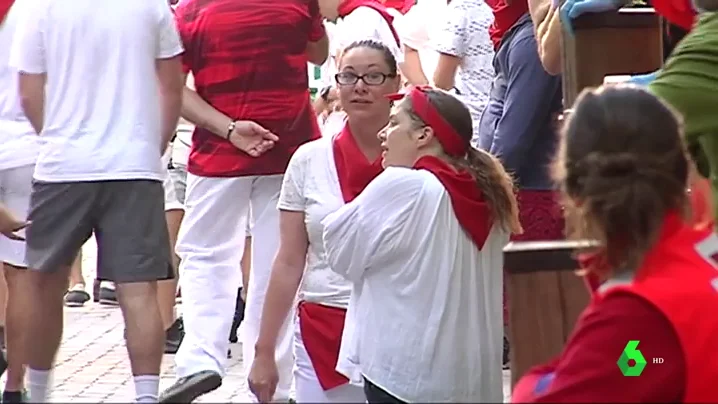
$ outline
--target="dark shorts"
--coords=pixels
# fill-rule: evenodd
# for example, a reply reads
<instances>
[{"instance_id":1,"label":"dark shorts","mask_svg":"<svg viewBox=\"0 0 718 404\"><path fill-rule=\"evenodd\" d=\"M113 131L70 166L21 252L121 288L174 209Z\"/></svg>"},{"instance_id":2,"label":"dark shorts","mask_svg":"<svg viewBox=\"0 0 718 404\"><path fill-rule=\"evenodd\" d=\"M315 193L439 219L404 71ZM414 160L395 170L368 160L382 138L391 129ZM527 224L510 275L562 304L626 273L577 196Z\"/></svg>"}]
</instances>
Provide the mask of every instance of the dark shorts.
<instances>
[{"instance_id":1,"label":"dark shorts","mask_svg":"<svg viewBox=\"0 0 718 404\"><path fill-rule=\"evenodd\" d=\"M116 180L110 181L67 182L49 182L33 181L30 201L29 224L26 234L27 243L26 260L30 269L45 272L53 272L69 267L80 249L94 232L98 247L97 278L121 283L154 281L173 278L173 274L169 239L164 210L164 190L161 182L149 180Z\"/></svg>"}]
</instances>

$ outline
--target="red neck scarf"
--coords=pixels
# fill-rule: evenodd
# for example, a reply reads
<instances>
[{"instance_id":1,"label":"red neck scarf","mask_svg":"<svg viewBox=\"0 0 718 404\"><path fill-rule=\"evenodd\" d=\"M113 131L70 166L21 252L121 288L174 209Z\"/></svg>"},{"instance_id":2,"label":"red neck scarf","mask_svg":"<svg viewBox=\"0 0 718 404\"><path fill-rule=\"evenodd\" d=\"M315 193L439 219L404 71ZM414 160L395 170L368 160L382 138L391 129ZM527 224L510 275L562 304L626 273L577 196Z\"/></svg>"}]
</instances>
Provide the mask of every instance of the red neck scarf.
<instances>
[{"instance_id":1,"label":"red neck scarf","mask_svg":"<svg viewBox=\"0 0 718 404\"><path fill-rule=\"evenodd\" d=\"M416 4L416 0L385 0L384 3L385 7L394 9L398 11L402 14L406 14L410 9L412 7Z\"/></svg>"},{"instance_id":2,"label":"red neck scarf","mask_svg":"<svg viewBox=\"0 0 718 404\"><path fill-rule=\"evenodd\" d=\"M338 7L338 15L343 18L355 10L360 7L368 7L373 9L379 13L386 21L396 41L397 46L401 46L400 38L393 25L393 17L387 10L385 6L376 0L343 0Z\"/></svg>"},{"instance_id":3,"label":"red neck scarf","mask_svg":"<svg viewBox=\"0 0 718 404\"><path fill-rule=\"evenodd\" d=\"M373 179L383 171L381 156L375 162L369 162L359 147L349 127L347 122L341 132L334 137L333 142L333 149L334 159L340 187L344 201L348 203L358 196Z\"/></svg>"},{"instance_id":4,"label":"red neck scarf","mask_svg":"<svg viewBox=\"0 0 718 404\"><path fill-rule=\"evenodd\" d=\"M425 156L416 161L414 165L414 169L424 169L432 173L442 184L449 195L456 218L461 226L478 248L482 249L490 232L493 222L492 213L473 177L466 171L458 171L447 163L437 157ZM414 113L425 123L432 128L437 139L446 153L455 157L460 157L465 155L470 147L468 141L463 139L430 103L425 91L428 87L415 87L407 94L393 94L388 97L395 100L408 96L411 100Z\"/></svg>"},{"instance_id":5,"label":"red neck scarf","mask_svg":"<svg viewBox=\"0 0 718 404\"><path fill-rule=\"evenodd\" d=\"M14 2L14 0L0 0L0 24L4 23L3 22Z\"/></svg>"}]
</instances>

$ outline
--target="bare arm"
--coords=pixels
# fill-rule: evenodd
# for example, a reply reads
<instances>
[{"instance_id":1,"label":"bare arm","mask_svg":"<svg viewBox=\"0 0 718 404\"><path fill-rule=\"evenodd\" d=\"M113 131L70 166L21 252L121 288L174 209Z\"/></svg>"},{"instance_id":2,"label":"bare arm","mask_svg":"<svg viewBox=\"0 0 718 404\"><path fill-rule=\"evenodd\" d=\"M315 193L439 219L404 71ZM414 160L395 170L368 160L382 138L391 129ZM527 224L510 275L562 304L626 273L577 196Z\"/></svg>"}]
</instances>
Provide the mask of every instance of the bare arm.
<instances>
[{"instance_id":1,"label":"bare arm","mask_svg":"<svg viewBox=\"0 0 718 404\"><path fill-rule=\"evenodd\" d=\"M42 133L44 122L44 112L45 92L46 74L32 74L21 72L19 75L19 92L22 108L24 112L37 134Z\"/></svg>"},{"instance_id":2,"label":"bare arm","mask_svg":"<svg viewBox=\"0 0 718 404\"><path fill-rule=\"evenodd\" d=\"M177 56L170 58L156 60L156 70L159 83L161 102L161 112L162 116L161 125L161 149L163 153L175 133L179 119L182 106L182 100L185 78L182 72L181 60L181 56Z\"/></svg>"},{"instance_id":3,"label":"bare arm","mask_svg":"<svg viewBox=\"0 0 718 404\"><path fill-rule=\"evenodd\" d=\"M438 63L435 71L433 80L436 87L441 89L448 90L454 87L454 81L457 70L461 62L461 58L443 53L440 55Z\"/></svg>"},{"instance_id":4,"label":"bare arm","mask_svg":"<svg viewBox=\"0 0 718 404\"><path fill-rule=\"evenodd\" d=\"M229 126L232 121L232 119L212 106L199 96L195 90L185 86L183 90L182 106L181 111L181 116L192 123L198 126L206 129L220 137L226 138Z\"/></svg>"},{"instance_id":5,"label":"bare arm","mask_svg":"<svg viewBox=\"0 0 718 404\"><path fill-rule=\"evenodd\" d=\"M308 61L316 65L322 65L326 61L329 54L329 41L326 33L319 41L313 42L308 43L306 52Z\"/></svg>"},{"instance_id":6,"label":"bare arm","mask_svg":"<svg viewBox=\"0 0 718 404\"><path fill-rule=\"evenodd\" d=\"M309 243L304 221L305 217L303 212L288 211L282 210L280 214L280 245L276 256L273 265L262 314L259 335L255 346L256 356L268 356L273 358L279 331L287 316L293 303L303 275Z\"/></svg>"},{"instance_id":7,"label":"bare arm","mask_svg":"<svg viewBox=\"0 0 718 404\"><path fill-rule=\"evenodd\" d=\"M409 83L413 85L427 85L429 82L422 67L418 51L404 43L404 61L401 65L401 71L406 77Z\"/></svg>"},{"instance_id":8,"label":"bare arm","mask_svg":"<svg viewBox=\"0 0 718 404\"><path fill-rule=\"evenodd\" d=\"M538 51L541 62L544 68L549 74L554 75L560 74L562 69L561 48L561 35L562 31L558 8L549 7L543 20L536 27L536 39L538 46Z\"/></svg>"}]
</instances>

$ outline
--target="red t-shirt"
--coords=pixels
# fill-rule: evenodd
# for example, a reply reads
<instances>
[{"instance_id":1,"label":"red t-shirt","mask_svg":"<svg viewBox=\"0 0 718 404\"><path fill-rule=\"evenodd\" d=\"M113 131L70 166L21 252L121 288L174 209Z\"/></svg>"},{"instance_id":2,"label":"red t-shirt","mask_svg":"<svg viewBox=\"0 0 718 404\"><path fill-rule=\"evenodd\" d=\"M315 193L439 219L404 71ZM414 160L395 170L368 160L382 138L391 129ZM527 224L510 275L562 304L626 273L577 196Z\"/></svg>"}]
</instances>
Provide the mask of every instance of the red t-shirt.
<instances>
[{"instance_id":1,"label":"red t-shirt","mask_svg":"<svg viewBox=\"0 0 718 404\"><path fill-rule=\"evenodd\" d=\"M229 142L203 128L195 128L187 171L196 175L211 177L226 177L280 174L284 172L291 156L299 145L321 136L311 105L308 87L307 59L306 52L308 42L321 40L325 33L317 2L302 0L184 0L176 9L177 24L185 49L183 60L185 70L193 72L197 93L213 107L234 119L254 121L276 134L280 139L273 149L258 158L254 158L237 149Z\"/></svg>"},{"instance_id":2,"label":"red t-shirt","mask_svg":"<svg viewBox=\"0 0 718 404\"><path fill-rule=\"evenodd\" d=\"M679 340L672 326L664 315L647 301L637 296L625 293L607 296L600 305L589 307L578 320L575 329L561 355L550 364L531 369L517 384L512 395L512 402L518 403L599 402L637 402L676 403L682 401L685 387L685 377L675 376L685 374L685 359ZM659 366L646 366L640 377L624 377L616 363L629 340L640 340L639 349L646 358L660 357L665 361Z\"/></svg>"},{"instance_id":3,"label":"red t-shirt","mask_svg":"<svg viewBox=\"0 0 718 404\"><path fill-rule=\"evenodd\" d=\"M509 6L505 0L487 0L486 2L491 8L495 18L493 23L489 28L489 34L496 50L497 49L504 35L518 20L521 16L528 12L528 0L513 0Z\"/></svg>"}]
</instances>

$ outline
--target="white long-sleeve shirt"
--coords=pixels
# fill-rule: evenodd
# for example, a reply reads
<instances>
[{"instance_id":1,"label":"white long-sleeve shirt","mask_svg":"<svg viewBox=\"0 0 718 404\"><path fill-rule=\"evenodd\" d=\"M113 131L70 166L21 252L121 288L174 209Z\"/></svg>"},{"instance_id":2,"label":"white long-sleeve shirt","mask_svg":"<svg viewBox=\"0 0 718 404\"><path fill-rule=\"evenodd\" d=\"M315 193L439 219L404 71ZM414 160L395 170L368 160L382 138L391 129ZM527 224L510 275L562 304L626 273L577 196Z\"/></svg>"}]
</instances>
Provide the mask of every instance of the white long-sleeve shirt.
<instances>
[{"instance_id":1,"label":"white long-sleeve shirt","mask_svg":"<svg viewBox=\"0 0 718 404\"><path fill-rule=\"evenodd\" d=\"M412 402L501 402L503 398L501 362L502 344L502 284L503 246L509 241L506 233L494 228L480 252L457 222L448 193L436 177L429 171L390 167L381 174L353 201L330 215L323 221L325 246L329 267L355 284L348 311L337 370L347 375L352 382L359 382L362 376L401 400Z\"/></svg>"}]
</instances>

